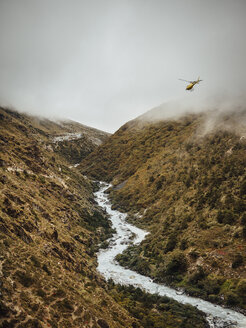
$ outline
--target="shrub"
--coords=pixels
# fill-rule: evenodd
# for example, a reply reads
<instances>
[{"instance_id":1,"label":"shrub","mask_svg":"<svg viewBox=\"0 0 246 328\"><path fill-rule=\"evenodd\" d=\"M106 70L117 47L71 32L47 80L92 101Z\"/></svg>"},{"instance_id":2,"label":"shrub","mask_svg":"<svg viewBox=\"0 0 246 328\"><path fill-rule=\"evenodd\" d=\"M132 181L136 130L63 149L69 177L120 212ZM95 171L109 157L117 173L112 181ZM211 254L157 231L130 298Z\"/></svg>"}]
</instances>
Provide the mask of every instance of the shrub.
<instances>
[{"instance_id":1,"label":"shrub","mask_svg":"<svg viewBox=\"0 0 246 328\"><path fill-rule=\"evenodd\" d=\"M153 183L155 179L154 176L150 176L148 181L150 182L148 183Z\"/></svg>"},{"instance_id":2,"label":"shrub","mask_svg":"<svg viewBox=\"0 0 246 328\"><path fill-rule=\"evenodd\" d=\"M245 196L246 194L246 180L245 180L241 183L240 190L240 194L241 196Z\"/></svg>"},{"instance_id":3,"label":"shrub","mask_svg":"<svg viewBox=\"0 0 246 328\"><path fill-rule=\"evenodd\" d=\"M217 219L218 223L229 224L231 225L235 223L237 217L232 211L228 210L221 210L223 211L219 211L217 215Z\"/></svg>"},{"instance_id":4,"label":"shrub","mask_svg":"<svg viewBox=\"0 0 246 328\"><path fill-rule=\"evenodd\" d=\"M15 274L16 277L19 282L25 287L29 287L34 283L34 279L27 273L23 271L17 270Z\"/></svg>"},{"instance_id":5,"label":"shrub","mask_svg":"<svg viewBox=\"0 0 246 328\"><path fill-rule=\"evenodd\" d=\"M234 211L239 214L242 213L244 213L245 216L246 206L245 201L241 199L237 200L236 200L234 204Z\"/></svg>"},{"instance_id":6,"label":"shrub","mask_svg":"<svg viewBox=\"0 0 246 328\"><path fill-rule=\"evenodd\" d=\"M180 249L183 250L187 249L188 247L188 241L186 239L182 239L180 243Z\"/></svg>"},{"instance_id":7,"label":"shrub","mask_svg":"<svg viewBox=\"0 0 246 328\"><path fill-rule=\"evenodd\" d=\"M226 294L225 301L226 299L226 304L229 306L234 306L238 304L239 304L239 300L237 296L237 294L236 296L233 292L229 292Z\"/></svg>"},{"instance_id":8,"label":"shrub","mask_svg":"<svg viewBox=\"0 0 246 328\"><path fill-rule=\"evenodd\" d=\"M165 178L166 177L162 176L160 178L156 183L156 189L157 191L161 189L163 185L164 180L165 182Z\"/></svg>"},{"instance_id":9,"label":"shrub","mask_svg":"<svg viewBox=\"0 0 246 328\"><path fill-rule=\"evenodd\" d=\"M43 264L42 269L49 275L51 275L51 273L49 269L46 264Z\"/></svg>"},{"instance_id":10,"label":"shrub","mask_svg":"<svg viewBox=\"0 0 246 328\"><path fill-rule=\"evenodd\" d=\"M205 278L206 275L202 267L200 266L198 266L195 272L192 273L189 278L189 282L193 284L197 284L198 282L199 281Z\"/></svg>"},{"instance_id":11,"label":"shrub","mask_svg":"<svg viewBox=\"0 0 246 328\"><path fill-rule=\"evenodd\" d=\"M237 293L242 297L243 297L245 303L246 299L246 279L242 279L238 284L237 287Z\"/></svg>"},{"instance_id":12,"label":"shrub","mask_svg":"<svg viewBox=\"0 0 246 328\"><path fill-rule=\"evenodd\" d=\"M72 312L74 309L72 304L70 300L66 298L64 299L63 300L56 303L56 306L57 304L59 310L65 312Z\"/></svg>"},{"instance_id":13,"label":"shrub","mask_svg":"<svg viewBox=\"0 0 246 328\"><path fill-rule=\"evenodd\" d=\"M35 266L38 268L41 266L39 261L33 254L30 258L34 265Z\"/></svg>"},{"instance_id":14,"label":"shrub","mask_svg":"<svg viewBox=\"0 0 246 328\"><path fill-rule=\"evenodd\" d=\"M241 217L241 224L242 226L246 226L246 213L244 213Z\"/></svg>"},{"instance_id":15,"label":"shrub","mask_svg":"<svg viewBox=\"0 0 246 328\"><path fill-rule=\"evenodd\" d=\"M242 230L242 236L245 240L246 238L246 226L244 226Z\"/></svg>"},{"instance_id":16,"label":"shrub","mask_svg":"<svg viewBox=\"0 0 246 328\"><path fill-rule=\"evenodd\" d=\"M189 256L193 259L195 260L196 259L200 256L199 252L197 250L193 249L189 252Z\"/></svg>"},{"instance_id":17,"label":"shrub","mask_svg":"<svg viewBox=\"0 0 246 328\"><path fill-rule=\"evenodd\" d=\"M9 308L0 300L0 309L1 317L7 316L9 312Z\"/></svg>"},{"instance_id":18,"label":"shrub","mask_svg":"<svg viewBox=\"0 0 246 328\"><path fill-rule=\"evenodd\" d=\"M167 262L166 270L165 270L167 275L171 275L185 272L187 268L187 263L186 258L183 252L177 252L173 253L169 260L168 264Z\"/></svg>"},{"instance_id":19,"label":"shrub","mask_svg":"<svg viewBox=\"0 0 246 328\"><path fill-rule=\"evenodd\" d=\"M172 251L173 251L176 246L177 242L176 236L175 234L171 234L168 238L168 240L166 246L164 250L165 253Z\"/></svg>"},{"instance_id":20,"label":"shrub","mask_svg":"<svg viewBox=\"0 0 246 328\"><path fill-rule=\"evenodd\" d=\"M38 288L36 292L38 296L43 297L41 298L45 298L46 294L44 290L42 288Z\"/></svg>"},{"instance_id":21,"label":"shrub","mask_svg":"<svg viewBox=\"0 0 246 328\"><path fill-rule=\"evenodd\" d=\"M243 259L242 255L238 253L237 255L236 253L232 262L232 268L235 269L242 265L243 263Z\"/></svg>"},{"instance_id":22,"label":"shrub","mask_svg":"<svg viewBox=\"0 0 246 328\"><path fill-rule=\"evenodd\" d=\"M221 286L221 281L219 279L215 279L211 278L208 276L205 280L204 278L204 289L208 295L215 295L219 294ZM203 270L203 275L205 279L206 273Z\"/></svg>"},{"instance_id":23,"label":"shrub","mask_svg":"<svg viewBox=\"0 0 246 328\"><path fill-rule=\"evenodd\" d=\"M45 184L45 178L44 177L40 175L38 178L38 180L41 182L39 183Z\"/></svg>"}]
</instances>

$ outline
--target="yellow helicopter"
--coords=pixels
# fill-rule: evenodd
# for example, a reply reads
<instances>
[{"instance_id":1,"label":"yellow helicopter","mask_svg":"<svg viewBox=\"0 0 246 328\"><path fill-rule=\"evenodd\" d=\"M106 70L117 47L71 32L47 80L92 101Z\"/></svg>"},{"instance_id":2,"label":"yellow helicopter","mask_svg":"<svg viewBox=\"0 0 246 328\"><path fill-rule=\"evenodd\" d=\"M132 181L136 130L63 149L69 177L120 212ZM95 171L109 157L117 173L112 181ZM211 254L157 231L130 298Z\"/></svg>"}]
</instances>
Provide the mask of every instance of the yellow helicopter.
<instances>
[{"instance_id":1,"label":"yellow helicopter","mask_svg":"<svg viewBox=\"0 0 246 328\"><path fill-rule=\"evenodd\" d=\"M193 87L200 82L204 80L200 80L200 77L197 77L199 78L195 81L188 81L183 79L179 79L179 80L184 81L189 83L186 88L186 90L193 91Z\"/></svg>"}]
</instances>

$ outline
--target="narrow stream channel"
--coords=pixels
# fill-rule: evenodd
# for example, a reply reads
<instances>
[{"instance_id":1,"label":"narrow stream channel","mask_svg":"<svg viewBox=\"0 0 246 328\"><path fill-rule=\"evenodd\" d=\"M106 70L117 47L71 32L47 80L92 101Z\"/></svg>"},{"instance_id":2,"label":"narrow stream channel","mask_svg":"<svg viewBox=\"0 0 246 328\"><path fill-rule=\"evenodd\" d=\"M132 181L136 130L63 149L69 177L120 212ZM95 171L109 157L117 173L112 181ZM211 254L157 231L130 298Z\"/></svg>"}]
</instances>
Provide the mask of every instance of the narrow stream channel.
<instances>
[{"instance_id":1,"label":"narrow stream channel","mask_svg":"<svg viewBox=\"0 0 246 328\"><path fill-rule=\"evenodd\" d=\"M112 238L109 239L109 247L106 249L101 249L98 253L98 265L97 269L105 278L107 280L111 278L114 282L124 285L132 285L152 294L157 294L169 297L183 304L189 304L196 307L207 315L207 320L211 328L246 328L246 316L233 310L210 303L201 299L188 296L184 294L180 295L177 291L162 284L155 283L152 279L120 266L115 260L116 255L121 253L132 243L139 244L144 238L149 233L130 224L125 221L127 215L116 210L112 210L108 195L104 192L110 185L101 182L101 187L99 191L94 194L98 205L105 209L110 216L112 226L116 231ZM135 238L132 239L134 233Z\"/></svg>"}]
</instances>

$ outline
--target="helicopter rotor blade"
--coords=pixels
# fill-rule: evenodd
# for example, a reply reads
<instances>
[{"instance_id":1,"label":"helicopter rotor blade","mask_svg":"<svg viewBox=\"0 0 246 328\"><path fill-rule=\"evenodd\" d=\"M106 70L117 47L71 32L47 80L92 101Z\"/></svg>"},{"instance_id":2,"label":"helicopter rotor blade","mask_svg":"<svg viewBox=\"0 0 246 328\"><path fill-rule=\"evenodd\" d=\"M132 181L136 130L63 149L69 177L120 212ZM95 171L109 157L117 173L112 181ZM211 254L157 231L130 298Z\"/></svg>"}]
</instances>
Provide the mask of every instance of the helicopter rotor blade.
<instances>
[{"instance_id":1,"label":"helicopter rotor blade","mask_svg":"<svg viewBox=\"0 0 246 328\"><path fill-rule=\"evenodd\" d=\"M185 79L180 79L178 80L184 81L190 83L192 83L192 81L184 80Z\"/></svg>"}]
</instances>

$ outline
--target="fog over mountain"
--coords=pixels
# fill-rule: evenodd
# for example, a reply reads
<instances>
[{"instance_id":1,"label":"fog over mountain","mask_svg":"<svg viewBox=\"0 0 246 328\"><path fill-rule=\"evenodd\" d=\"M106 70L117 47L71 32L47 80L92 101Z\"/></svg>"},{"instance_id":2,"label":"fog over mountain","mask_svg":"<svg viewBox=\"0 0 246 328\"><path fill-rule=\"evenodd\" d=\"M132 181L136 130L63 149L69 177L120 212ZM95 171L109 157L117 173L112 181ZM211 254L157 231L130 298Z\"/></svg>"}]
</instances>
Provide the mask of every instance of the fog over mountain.
<instances>
[{"instance_id":1,"label":"fog over mountain","mask_svg":"<svg viewBox=\"0 0 246 328\"><path fill-rule=\"evenodd\" d=\"M245 36L246 24L246 2L242 0L232 0L203 1L199 0L173 1L157 0L153 1L141 0L68 0L1 0L0 5L0 104L14 107L19 110L46 116L70 118L95 127L112 132L129 120L160 104L174 100L189 107L203 109L218 107L225 108L231 104L236 107L244 102L246 81L245 72L246 44ZM199 75L204 81L197 85L193 93L185 91L186 83L177 79L195 80Z\"/></svg>"}]
</instances>

